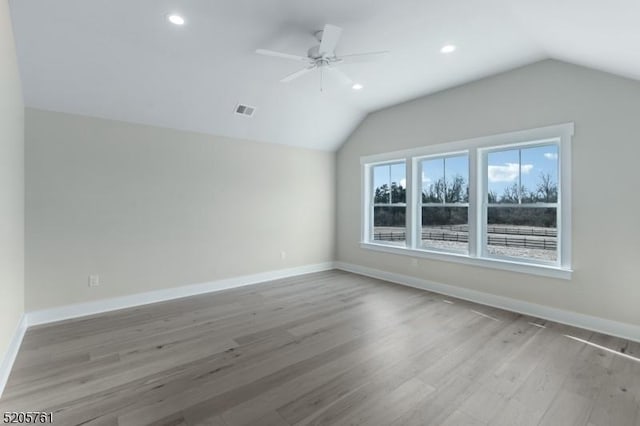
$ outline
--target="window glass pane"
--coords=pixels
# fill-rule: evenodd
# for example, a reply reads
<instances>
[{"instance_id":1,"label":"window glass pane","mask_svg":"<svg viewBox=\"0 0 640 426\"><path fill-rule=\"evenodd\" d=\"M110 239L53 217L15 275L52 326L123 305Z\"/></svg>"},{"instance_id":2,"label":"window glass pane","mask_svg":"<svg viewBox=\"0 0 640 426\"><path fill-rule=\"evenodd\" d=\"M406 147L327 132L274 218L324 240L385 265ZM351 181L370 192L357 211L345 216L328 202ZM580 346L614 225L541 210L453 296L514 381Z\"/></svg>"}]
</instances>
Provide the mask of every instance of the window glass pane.
<instances>
[{"instance_id":1,"label":"window glass pane","mask_svg":"<svg viewBox=\"0 0 640 426\"><path fill-rule=\"evenodd\" d=\"M374 241L397 245L406 245L406 163L396 163L376 166L373 167L373 224L372 237Z\"/></svg>"},{"instance_id":2,"label":"window glass pane","mask_svg":"<svg viewBox=\"0 0 640 426\"><path fill-rule=\"evenodd\" d=\"M468 203L469 195L469 182L468 175L469 171L468 156L464 155L465 156L447 157L445 160L445 203Z\"/></svg>"},{"instance_id":3,"label":"window glass pane","mask_svg":"<svg viewBox=\"0 0 640 426\"><path fill-rule=\"evenodd\" d=\"M426 205L422 207L422 228L421 233L422 247L428 249L447 250L461 252L468 252L469 233L468 222L468 207L449 207L433 205Z\"/></svg>"},{"instance_id":4,"label":"window glass pane","mask_svg":"<svg viewBox=\"0 0 640 426\"><path fill-rule=\"evenodd\" d=\"M557 258L557 208L517 207L506 207L489 207L487 213L487 250L489 255L513 257L523 259L555 262Z\"/></svg>"},{"instance_id":5,"label":"window glass pane","mask_svg":"<svg viewBox=\"0 0 640 426\"><path fill-rule=\"evenodd\" d=\"M391 178L391 203L406 203L406 166L405 162L400 164L394 164L390 166Z\"/></svg>"},{"instance_id":6,"label":"window glass pane","mask_svg":"<svg viewBox=\"0 0 640 426\"><path fill-rule=\"evenodd\" d=\"M510 150L494 152L490 152L488 155L487 181L488 185L488 203L518 203L518 185L520 172L519 157L519 150ZM526 171L523 168L523 174L527 174L531 171L528 167Z\"/></svg>"},{"instance_id":7,"label":"window glass pane","mask_svg":"<svg viewBox=\"0 0 640 426\"><path fill-rule=\"evenodd\" d=\"M383 242L398 245L405 245L406 241L406 230L405 226L406 222L406 208L395 206L374 206L374 222L373 239L377 242Z\"/></svg>"},{"instance_id":8,"label":"window glass pane","mask_svg":"<svg viewBox=\"0 0 640 426\"><path fill-rule=\"evenodd\" d=\"M442 203L444 199L444 159L438 158L439 159L426 160L422 161L422 203Z\"/></svg>"},{"instance_id":9,"label":"window glass pane","mask_svg":"<svg viewBox=\"0 0 640 426\"><path fill-rule=\"evenodd\" d=\"M522 149L521 153L522 169L522 185L524 189L522 197L522 203L534 203L538 202L547 203L556 203L558 199L558 152L556 144L537 147ZM527 173L524 173L525 170L531 170Z\"/></svg>"},{"instance_id":10,"label":"window glass pane","mask_svg":"<svg viewBox=\"0 0 640 426\"><path fill-rule=\"evenodd\" d=\"M467 203L469 190L468 187L469 182L468 175L469 166L467 154L461 156L449 157L422 161L422 201L424 204L433 203Z\"/></svg>"},{"instance_id":11,"label":"window glass pane","mask_svg":"<svg viewBox=\"0 0 640 426\"><path fill-rule=\"evenodd\" d=\"M557 246L557 208L524 207L536 203L556 203L558 199L557 177L558 173L558 152L556 144L542 146L508 150L489 153L487 174L488 182L488 203L505 204L501 207L487 207L487 251L489 255L512 257L525 260L537 260L554 262L558 259ZM519 204L509 208L509 204Z\"/></svg>"},{"instance_id":12,"label":"window glass pane","mask_svg":"<svg viewBox=\"0 0 640 426\"><path fill-rule=\"evenodd\" d=\"M390 187L389 183L390 179L389 172L390 174L389 166L385 165L383 166L377 166L373 167L373 176L374 198L374 203L389 203Z\"/></svg>"},{"instance_id":13,"label":"window glass pane","mask_svg":"<svg viewBox=\"0 0 640 426\"><path fill-rule=\"evenodd\" d=\"M422 200L423 206L421 212L422 219L421 240L421 247L425 249L433 249L468 253L469 230L468 225L468 213L469 181L468 176L469 164L468 155L455 156L435 159L422 160ZM443 204L461 204L460 207Z\"/></svg>"}]
</instances>

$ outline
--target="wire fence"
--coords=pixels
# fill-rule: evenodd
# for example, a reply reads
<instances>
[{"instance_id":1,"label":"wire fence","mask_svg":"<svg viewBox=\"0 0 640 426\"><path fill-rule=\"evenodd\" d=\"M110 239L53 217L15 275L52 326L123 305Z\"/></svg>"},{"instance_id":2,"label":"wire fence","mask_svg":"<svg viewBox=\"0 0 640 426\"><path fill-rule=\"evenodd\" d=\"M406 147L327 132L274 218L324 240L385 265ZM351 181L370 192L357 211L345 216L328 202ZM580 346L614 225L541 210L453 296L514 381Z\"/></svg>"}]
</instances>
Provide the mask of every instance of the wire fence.
<instances>
[{"instance_id":1,"label":"wire fence","mask_svg":"<svg viewBox=\"0 0 640 426\"><path fill-rule=\"evenodd\" d=\"M553 230L553 234L547 234L545 228L536 233L537 229L532 230L524 228L494 227L493 229L489 228L487 238L488 245L521 248L552 250L557 250L557 245L556 230ZM468 243L469 239L468 232L456 232L456 230L446 228L441 231L431 230L422 232L421 236L423 240L446 241ZM406 240L406 231L381 231L379 232L374 232L374 240L385 241L402 241ZM516 233L509 235L514 230L525 231L514 235ZM540 236L549 236L552 238L540 238Z\"/></svg>"},{"instance_id":2,"label":"wire fence","mask_svg":"<svg viewBox=\"0 0 640 426\"><path fill-rule=\"evenodd\" d=\"M486 231L490 234L500 234L519 235L536 236L557 237L557 228L548 228L524 226L506 225L495 225L489 224ZM460 225L440 225L428 226L429 229L439 229L460 232L468 232L468 225L464 224Z\"/></svg>"},{"instance_id":3,"label":"wire fence","mask_svg":"<svg viewBox=\"0 0 640 426\"><path fill-rule=\"evenodd\" d=\"M523 227L517 227L497 225L488 225L487 230L489 234L504 234L519 235L536 236L557 237L557 228Z\"/></svg>"}]
</instances>

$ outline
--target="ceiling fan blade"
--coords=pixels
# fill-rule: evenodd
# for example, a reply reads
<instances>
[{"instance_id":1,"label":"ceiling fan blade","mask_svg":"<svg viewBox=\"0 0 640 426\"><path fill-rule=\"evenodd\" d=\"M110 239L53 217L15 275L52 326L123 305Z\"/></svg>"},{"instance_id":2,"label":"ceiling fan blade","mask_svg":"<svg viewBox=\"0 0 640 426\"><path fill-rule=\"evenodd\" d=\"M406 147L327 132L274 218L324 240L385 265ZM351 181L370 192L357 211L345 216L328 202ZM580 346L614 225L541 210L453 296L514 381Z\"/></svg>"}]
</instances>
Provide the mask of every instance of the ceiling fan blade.
<instances>
[{"instance_id":1,"label":"ceiling fan blade","mask_svg":"<svg viewBox=\"0 0 640 426\"><path fill-rule=\"evenodd\" d=\"M353 84L353 80L347 75L342 71L336 68L332 67L328 66L330 67L327 67L332 73L335 76L345 85L351 85Z\"/></svg>"},{"instance_id":2,"label":"ceiling fan blade","mask_svg":"<svg viewBox=\"0 0 640 426\"><path fill-rule=\"evenodd\" d=\"M280 80L280 82L285 83L289 82L306 74L316 68L315 66L309 66L311 67L304 68L293 73L288 75Z\"/></svg>"},{"instance_id":3,"label":"ceiling fan blade","mask_svg":"<svg viewBox=\"0 0 640 426\"><path fill-rule=\"evenodd\" d=\"M321 43L319 49L319 54L323 56L335 56L335 49L341 36L342 30L341 28L330 24L326 24L322 33Z\"/></svg>"},{"instance_id":4,"label":"ceiling fan blade","mask_svg":"<svg viewBox=\"0 0 640 426\"><path fill-rule=\"evenodd\" d=\"M291 54L284 53L263 49L258 49L254 52L261 55L281 58L293 60L307 63L310 62L310 58Z\"/></svg>"},{"instance_id":5,"label":"ceiling fan blade","mask_svg":"<svg viewBox=\"0 0 640 426\"><path fill-rule=\"evenodd\" d=\"M375 52L370 52L357 54L353 54L343 55L338 58L338 61L342 63L348 63L367 62L379 60L386 58L389 52L390 51L379 51Z\"/></svg>"}]
</instances>

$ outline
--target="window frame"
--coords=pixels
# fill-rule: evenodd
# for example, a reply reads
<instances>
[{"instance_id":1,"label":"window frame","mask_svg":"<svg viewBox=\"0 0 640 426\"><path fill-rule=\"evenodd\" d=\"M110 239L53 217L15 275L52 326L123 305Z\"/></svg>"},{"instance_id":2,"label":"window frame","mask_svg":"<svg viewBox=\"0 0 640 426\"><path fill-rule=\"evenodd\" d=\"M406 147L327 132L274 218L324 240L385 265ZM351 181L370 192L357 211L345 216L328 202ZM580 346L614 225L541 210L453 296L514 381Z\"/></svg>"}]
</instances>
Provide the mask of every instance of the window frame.
<instances>
[{"instance_id":1,"label":"window frame","mask_svg":"<svg viewBox=\"0 0 640 426\"><path fill-rule=\"evenodd\" d=\"M415 194L417 207L415 211L416 221L418 225L415 233L414 240L417 243L415 248L419 250L433 251L440 253L449 253L467 255L471 250L471 240L468 241L466 251L441 249L433 247L431 248L424 248L422 245L422 212L425 205L422 201L422 193L423 189L422 182L423 167L422 163L426 160L437 160L441 159L445 161L449 158L464 156L468 157L468 164L470 164L470 156L469 150L463 150L461 151L421 156L416 156L412 158L413 166L417 171L418 180L416 182L417 189ZM471 194L469 194L469 201L466 203L446 203L446 194L442 203L430 203L426 204L427 208L439 206L446 207L466 207L468 212L471 204ZM468 179L469 191L471 183L471 177L469 174ZM471 217L468 213L468 225L470 227ZM446 165L443 170L446 181Z\"/></svg>"},{"instance_id":2,"label":"window frame","mask_svg":"<svg viewBox=\"0 0 640 426\"><path fill-rule=\"evenodd\" d=\"M426 146L418 148L366 156L361 157L361 247L376 251L465 264L563 279L571 279L571 145L574 132L574 122L549 126ZM486 250L487 232L487 188L487 157L489 152L515 148L522 148L556 144L558 152L558 203L552 207L557 208L557 262L548 262L504 256L488 255ZM465 253L421 247L422 199L421 163L424 159L449 157L466 153L469 158L469 201L468 206L469 228L469 253ZM406 163L406 246L391 245L373 241L373 234L368 234L369 230L373 230L373 203L367 200L372 200L372 166L402 162Z\"/></svg>"},{"instance_id":3,"label":"window frame","mask_svg":"<svg viewBox=\"0 0 640 426\"><path fill-rule=\"evenodd\" d=\"M374 209L376 205L374 198L373 184L374 178L373 179L374 168L378 166L390 166L398 164L405 164L405 179L407 183L407 187L405 187L406 195L405 203L392 203L391 181L389 184L390 191L389 196L390 203L384 206L405 207L405 247L409 247L409 219L408 215L410 207L409 198L409 183L408 170L406 167L406 161L403 157L399 159L383 161L367 164L366 169L363 173L363 187L367 189L361 192L363 195L363 204L368 211L364 216L367 224L362 227L361 241L370 241L376 244L384 244L382 243L375 243L374 229L373 225ZM402 246L388 244L394 247L400 247Z\"/></svg>"},{"instance_id":4,"label":"window frame","mask_svg":"<svg viewBox=\"0 0 640 426\"><path fill-rule=\"evenodd\" d=\"M561 218L561 207L562 178L560 168L562 162L560 145L561 141L559 137L543 140L538 140L530 142L518 143L478 149L480 165L479 169L482 175L479 182L480 188L479 195L482 199L478 201L481 208L481 223L479 229L480 234L479 238L480 246L476 249L481 258L488 258L509 261L523 261L529 264L562 267L561 258L561 244L563 229ZM510 204L488 203L488 155L491 153L517 149L520 150L531 148L543 147L552 145L556 146L558 154L558 200L554 203L524 203ZM488 211L489 207L500 208L556 208L557 238L557 261L548 261L532 259L522 259L512 256L497 255L488 253ZM521 186L520 179L517 186ZM520 168L522 164L522 160L520 159Z\"/></svg>"}]
</instances>

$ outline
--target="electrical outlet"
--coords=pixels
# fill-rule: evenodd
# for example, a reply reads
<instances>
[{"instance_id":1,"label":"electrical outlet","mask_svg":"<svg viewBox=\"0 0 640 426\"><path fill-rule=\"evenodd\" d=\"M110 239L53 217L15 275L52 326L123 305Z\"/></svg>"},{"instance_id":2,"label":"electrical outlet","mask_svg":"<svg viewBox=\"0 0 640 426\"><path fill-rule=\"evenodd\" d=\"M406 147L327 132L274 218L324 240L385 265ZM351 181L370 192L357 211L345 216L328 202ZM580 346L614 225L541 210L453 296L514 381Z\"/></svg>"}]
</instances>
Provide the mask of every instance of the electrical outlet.
<instances>
[{"instance_id":1,"label":"electrical outlet","mask_svg":"<svg viewBox=\"0 0 640 426\"><path fill-rule=\"evenodd\" d=\"M281 259L284 260L286 259L287 255L286 251L281 251Z\"/></svg>"},{"instance_id":2,"label":"electrical outlet","mask_svg":"<svg viewBox=\"0 0 640 426\"><path fill-rule=\"evenodd\" d=\"M95 287L100 286L100 279L99 275L89 275L88 286L91 287Z\"/></svg>"}]
</instances>

